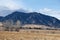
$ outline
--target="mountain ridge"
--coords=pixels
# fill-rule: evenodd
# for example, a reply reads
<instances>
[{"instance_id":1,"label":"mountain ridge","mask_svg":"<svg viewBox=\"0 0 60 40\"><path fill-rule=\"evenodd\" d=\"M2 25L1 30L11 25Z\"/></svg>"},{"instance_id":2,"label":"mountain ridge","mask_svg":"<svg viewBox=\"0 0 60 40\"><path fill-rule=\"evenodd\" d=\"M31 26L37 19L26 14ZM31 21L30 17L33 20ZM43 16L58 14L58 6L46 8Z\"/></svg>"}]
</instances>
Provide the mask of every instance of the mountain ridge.
<instances>
[{"instance_id":1,"label":"mountain ridge","mask_svg":"<svg viewBox=\"0 0 60 40\"><path fill-rule=\"evenodd\" d=\"M4 19L1 19L1 22L8 20L11 20L15 22L18 20L21 21L21 22L23 25L28 24L34 24L38 25L36 24L40 25L44 25L53 27L60 28L60 20L59 20L54 17L53 17L39 13L35 12L31 12L29 13L14 11L16 12L12 12L14 13L8 15L2 18Z\"/></svg>"}]
</instances>

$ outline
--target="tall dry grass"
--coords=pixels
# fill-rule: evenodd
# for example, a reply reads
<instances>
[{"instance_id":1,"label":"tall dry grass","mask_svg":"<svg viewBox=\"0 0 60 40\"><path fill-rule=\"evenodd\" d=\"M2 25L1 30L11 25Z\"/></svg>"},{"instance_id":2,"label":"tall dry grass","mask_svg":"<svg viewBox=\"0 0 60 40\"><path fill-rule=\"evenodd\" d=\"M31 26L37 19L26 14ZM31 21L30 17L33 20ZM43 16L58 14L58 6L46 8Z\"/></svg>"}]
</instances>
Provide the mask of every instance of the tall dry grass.
<instances>
[{"instance_id":1,"label":"tall dry grass","mask_svg":"<svg viewBox=\"0 0 60 40\"><path fill-rule=\"evenodd\" d=\"M60 40L60 31L58 30L24 30L22 29L18 32L11 31L13 32L9 31L10 32L6 31L0 31L0 40Z\"/></svg>"}]
</instances>

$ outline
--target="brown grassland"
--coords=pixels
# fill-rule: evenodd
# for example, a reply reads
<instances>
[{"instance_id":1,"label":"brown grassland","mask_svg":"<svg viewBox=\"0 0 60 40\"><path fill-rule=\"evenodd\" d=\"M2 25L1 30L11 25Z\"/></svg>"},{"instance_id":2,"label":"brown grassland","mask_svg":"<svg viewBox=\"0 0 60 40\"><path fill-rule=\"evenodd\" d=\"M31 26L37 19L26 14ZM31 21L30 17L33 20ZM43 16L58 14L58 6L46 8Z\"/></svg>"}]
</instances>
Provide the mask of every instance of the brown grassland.
<instances>
[{"instance_id":1,"label":"brown grassland","mask_svg":"<svg viewBox=\"0 0 60 40\"><path fill-rule=\"evenodd\" d=\"M26 29L22 29L18 32L14 31L10 32L12 31L0 31L0 40L60 40L60 31L58 30L39 30L31 29L33 30Z\"/></svg>"}]
</instances>

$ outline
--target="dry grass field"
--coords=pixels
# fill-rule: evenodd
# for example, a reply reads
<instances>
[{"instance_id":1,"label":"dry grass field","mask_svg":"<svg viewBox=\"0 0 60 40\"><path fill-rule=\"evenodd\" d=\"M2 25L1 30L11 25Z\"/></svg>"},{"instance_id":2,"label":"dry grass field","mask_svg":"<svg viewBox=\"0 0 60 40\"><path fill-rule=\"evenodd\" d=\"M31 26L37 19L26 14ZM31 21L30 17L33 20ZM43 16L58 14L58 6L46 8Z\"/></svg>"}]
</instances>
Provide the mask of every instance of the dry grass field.
<instances>
[{"instance_id":1,"label":"dry grass field","mask_svg":"<svg viewBox=\"0 0 60 40\"><path fill-rule=\"evenodd\" d=\"M26 30L22 29L18 32L15 32L11 31L13 32L9 31L10 32L6 31L0 31L0 40L60 40L60 31L58 30L32 30L26 29L28 30L24 29Z\"/></svg>"}]
</instances>

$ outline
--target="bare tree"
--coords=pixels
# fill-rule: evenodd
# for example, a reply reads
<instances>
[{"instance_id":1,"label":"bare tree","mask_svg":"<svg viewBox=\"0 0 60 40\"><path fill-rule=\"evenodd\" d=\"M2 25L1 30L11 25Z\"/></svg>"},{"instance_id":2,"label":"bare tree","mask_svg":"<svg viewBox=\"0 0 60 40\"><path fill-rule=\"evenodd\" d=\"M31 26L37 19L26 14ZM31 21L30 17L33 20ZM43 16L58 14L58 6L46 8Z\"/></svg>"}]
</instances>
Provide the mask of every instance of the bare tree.
<instances>
[{"instance_id":1,"label":"bare tree","mask_svg":"<svg viewBox=\"0 0 60 40\"><path fill-rule=\"evenodd\" d=\"M7 20L3 22L3 27L4 27L6 31L19 31L19 30L21 27L21 23L18 19L17 21L14 25L14 22L11 20Z\"/></svg>"},{"instance_id":2,"label":"bare tree","mask_svg":"<svg viewBox=\"0 0 60 40\"><path fill-rule=\"evenodd\" d=\"M21 27L21 23L18 19L15 25L16 31L19 31Z\"/></svg>"},{"instance_id":3,"label":"bare tree","mask_svg":"<svg viewBox=\"0 0 60 40\"><path fill-rule=\"evenodd\" d=\"M13 27L13 21L11 20L7 20L3 22L3 26L7 32L8 31L12 29L11 28Z\"/></svg>"}]
</instances>

